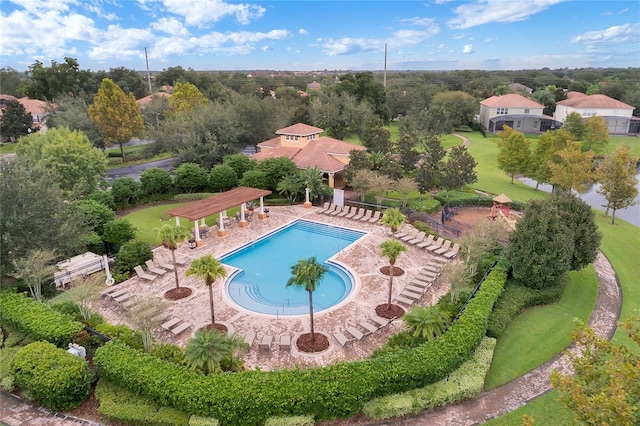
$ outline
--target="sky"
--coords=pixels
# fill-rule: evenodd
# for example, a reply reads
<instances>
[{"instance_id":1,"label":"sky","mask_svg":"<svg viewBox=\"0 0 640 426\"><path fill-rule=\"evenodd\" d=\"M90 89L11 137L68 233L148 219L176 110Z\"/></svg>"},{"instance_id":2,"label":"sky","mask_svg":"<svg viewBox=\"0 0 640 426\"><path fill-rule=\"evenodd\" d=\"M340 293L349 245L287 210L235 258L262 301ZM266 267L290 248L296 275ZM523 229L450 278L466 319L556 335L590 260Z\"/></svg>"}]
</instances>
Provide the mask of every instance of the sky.
<instances>
[{"instance_id":1,"label":"sky","mask_svg":"<svg viewBox=\"0 0 640 426\"><path fill-rule=\"evenodd\" d=\"M488 70L509 70L551 68L618 67L640 67L640 0L531 0L315 1L298 0L294 1L152 0L0 0L0 66L24 71L37 60L50 67L52 61L63 62L65 57L77 58L81 68L95 71L121 67L146 70L145 47L151 71L158 71L177 66L199 70L375 71L384 69L386 45L388 71L481 69Z\"/></svg>"}]
</instances>

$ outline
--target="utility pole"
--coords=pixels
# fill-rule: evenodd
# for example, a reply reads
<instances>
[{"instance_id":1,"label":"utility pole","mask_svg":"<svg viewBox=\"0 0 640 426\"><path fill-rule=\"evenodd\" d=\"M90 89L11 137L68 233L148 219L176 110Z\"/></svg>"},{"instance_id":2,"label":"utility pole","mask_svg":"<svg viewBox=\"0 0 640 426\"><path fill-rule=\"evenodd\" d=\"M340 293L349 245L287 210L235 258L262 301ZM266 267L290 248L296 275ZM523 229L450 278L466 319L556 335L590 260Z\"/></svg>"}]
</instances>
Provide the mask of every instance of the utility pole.
<instances>
[{"instance_id":1,"label":"utility pole","mask_svg":"<svg viewBox=\"0 0 640 426\"><path fill-rule=\"evenodd\" d=\"M384 60L384 65L383 82L383 86L386 90L386 83L387 65L387 43L385 43Z\"/></svg>"},{"instance_id":2,"label":"utility pole","mask_svg":"<svg viewBox=\"0 0 640 426\"><path fill-rule=\"evenodd\" d=\"M147 72L147 78L148 82L149 94L150 96L152 94L152 90L151 79L150 74L148 57L147 53L147 49L146 47L144 48L145 52L145 56Z\"/></svg>"}]
</instances>

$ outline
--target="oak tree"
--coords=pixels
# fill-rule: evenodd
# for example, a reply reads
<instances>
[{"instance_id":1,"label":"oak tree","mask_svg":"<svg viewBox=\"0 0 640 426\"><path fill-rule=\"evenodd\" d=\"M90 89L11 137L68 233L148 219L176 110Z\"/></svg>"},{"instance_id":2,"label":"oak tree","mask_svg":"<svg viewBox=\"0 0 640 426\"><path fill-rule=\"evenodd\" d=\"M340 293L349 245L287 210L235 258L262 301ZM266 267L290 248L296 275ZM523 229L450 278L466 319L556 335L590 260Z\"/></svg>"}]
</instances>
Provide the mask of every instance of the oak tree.
<instances>
[{"instance_id":1,"label":"oak tree","mask_svg":"<svg viewBox=\"0 0 640 426\"><path fill-rule=\"evenodd\" d=\"M585 192L595 180L595 175L593 171L593 163L594 151L582 152L581 147L579 142L570 142L565 148L557 152L558 157L558 161L548 164L551 171L550 183L556 187L562 188L568 190L575 190L579 192Z\"/></svg>"},{"instance_id":2,"label":"oak tree","mask_svg":"<svg viewBox=\"0 0 640 426\"><path fill-rule=\"evenodd\" d=\"M94 98L94 102L88 109L91 120L97 125L104 140L106 146L110 147L116 144L120 146L122 160L125 161L124 144L133 138L142 135L144 131L144 123L142 118L140 109L132 93L125 94L111 79L105 78L102 82L97 94Z\"/></svg>"},{"instance_id":3,"label":"oak tree","mask_svg":"<svg viewBox=\"0 0 640 426\"><path fill-rule=\"evenodd\" d=\"M586 120L584 136L587 150L591 149L593 145L603 146L609 143L609 133L606 121L602 116L592 116Z\"/></svg>"},{"instance_id":4,"label":"oak tree","mask_svg":"<svg viewBox=\"0 0 640 426\"><path fill-rule=\"evenodd\" d=\"M505 125L504 130L500 135L499 139L496 140L499 150L497 157L498 163L498 167L502 170L511 175L511 184L514 183L515 174L525 172L529 166L530 156L530 141L526 139L523 133L516 131Z\"/></svg>"},{"instance_id":5,"label":"oak tree","mask_svg":"<svg viewBox=\"0 0 640 426\"><path fill-rule=\"evenodd\" d=\"M635 199L638 194L636 171L636 166L638 159L631 156L630 147L627 145L621 145L616 150L615 154L606 158L600 165L596 171L601 186L596 191L607 199L606 212L607 215L610 208L612 211L612 219L611 223L615 224L615 216L616 210L627 208L637 203Z\"/></svg>"}]
</instances>

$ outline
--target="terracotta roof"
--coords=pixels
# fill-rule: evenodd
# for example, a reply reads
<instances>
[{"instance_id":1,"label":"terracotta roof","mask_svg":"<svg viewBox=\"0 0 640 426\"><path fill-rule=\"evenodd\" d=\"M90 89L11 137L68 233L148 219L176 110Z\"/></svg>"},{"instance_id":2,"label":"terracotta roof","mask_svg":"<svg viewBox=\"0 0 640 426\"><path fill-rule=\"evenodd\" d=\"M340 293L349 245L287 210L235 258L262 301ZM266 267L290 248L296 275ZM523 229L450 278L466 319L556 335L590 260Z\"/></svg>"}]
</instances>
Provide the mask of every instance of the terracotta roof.
<instances>
[{"instance_id":1,"label":"terracotta roof","mask_svg":"<svg viewBox=\"0 0 640 426\"><path fill-rule=\"evenodd\" d=\"M164 92L158 92L151 95L146 96L137 100L138 105L146 105L153 101L154 99L162 97L163 98L168 98L172 95L171 94Z\"/></svg>"},{"instance_id":2,"label":"terracotta roof","mask_svg":"<svg viewBox=\"0 0 640 426\"><path fill-rule=\"evenodd\" d=\"M340 140L327 137L321 137L311 141L303 148L282 147L280 143L280 138L276 138L259 143L258 146L263 147L270 147L255 154L250 158L261 161L267 158L275 158L285 156L291 159L299 169L305 169L308 167L316 167L324 172L335 173L344 169L346 164L335 158L335 155L342 156L349 156L350 150L367 150L362 146L356 145Z\"/></svg>"},{"instance_id":3,"label":"terracotta roof","mask_svg":"<svg viewBox=\"0 0 640 426\"><path fill-rule=\"evenodd\" d=\"M589 96L581 92L574 91L570 91L566 94L566 98L568 99L579 98Z\"/></svg>"},{"instance_id":4,"label":"terracotta roof","mask_svg":"<svg viewBox=\"0 0 640 426\"><path fill-rule=\"evenodd\" d=\"M17 100L24 106L26 111L32 114L41 115L45 113L46 111L47 102L35 99L31 99L24 97Z\"/></svg>"},{"instance_id":5,"label":"terracotta roof","mask_svg":"<svg viewBox=\"0 0 640 426\"><path fill-rule=\"evenodd\" d=\"M17 101L18 99L11 95L5 94L0 94L0 99L2 99L6 101L9 100L15 100Z\"/></svg>"},{"instance_id":6,"label":"terracotta roof","mask_svg":"<svg viewBox=\"0 0 640 426\"><path fill-rule=\"evenodd\" d=\"M592 95L572 98L557 102L557 105L561 105L571 107L578 109L584 109L588 108L597 109L629 109L634 110L633 106L627 104L602 94L596 94Z\"/></svg>"},{"instance_id":7,"label":"terracotta roof","mask_svg":"<svg viewBox=\"0 0 640 426\"><path fill-rule=\"evenodd\" d=\"M167 211L167 214L172 217L179 217L194 221L226 210L233 207L238 206L245 202L252 201L268 195L272 193L272 191L247 187L238 187L227 191L204 199L191 202L183 206L173 209Z\"/></svg>"},{"instance_id":8,"label":"terracotta roof","mask_svg":"<svg viewBox=\"0 0 640 426\"><path fill-rule=\"evenodd\" d=\"M298 123L291 126L277 130L275 133L278 135L288 135L305 136L322 133L323 129L301 123Z\"/></svg>"},{"instance_id":9,"label":"terracotta roof","mask_svg":"<svg viewBox=\"0 0 640 426\"><path fill-rule=\"evenodd\" d=\"M526 97L519 94L507 94L499 96L493 96L484 100L480 102L483 105L493 108L499 107L506 108L513 107L544 108L544 105L538 103Z\"/></svg>"}]
</instances>

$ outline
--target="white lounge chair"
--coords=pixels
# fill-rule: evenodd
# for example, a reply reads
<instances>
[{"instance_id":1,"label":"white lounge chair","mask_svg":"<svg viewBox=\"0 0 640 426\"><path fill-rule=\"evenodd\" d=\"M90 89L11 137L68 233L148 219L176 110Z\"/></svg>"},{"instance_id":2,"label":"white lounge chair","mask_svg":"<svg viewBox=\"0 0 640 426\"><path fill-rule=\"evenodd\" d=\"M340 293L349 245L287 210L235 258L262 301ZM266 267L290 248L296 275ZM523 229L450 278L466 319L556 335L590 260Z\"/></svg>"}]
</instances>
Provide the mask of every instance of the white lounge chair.
<instances>
[{"instance_id":1,"label":"white lounge chair","mask_svg":"<svg viewBox=\"0 0 640 426\"><path fill-rule=\"evenodd\" d=\"M409 231L404 235L398 238L399 240L404 241L408 241L415 238L420 231L414 228L414 229Z\"/></svg>"},{"instance_id":2,"label":"white lounge chair","mask_svg":"<svg viewBox=\"0 0 640 426\"><path fill-rule=\"evenodd\" d=\"M336 209L333 211L328 213L329 215L336 216L340 215L345 209L348 209L348 207L344 206L336 206Z\"/></svg>"},{"instance_id":3,"label":"white lounge chair","mask_svg":"<svg viewBox=\"0 0 640 426\"><path fill-rule=\"evenodd\" d=\"M451 247L452 241L450 240L446 240L442 246L440 248L433 251L434 254L441 255L447 252Z\"/></svg>"},{"instance_id":4,"label":"white lounge chair","mask_svg":"<svg viewBox=\"0 0 640 426\"><path fill-rule=\"evenodd\" d=\"M358 209L358 207L354 206L352 208L351 206L351 211L347 215L343 216L350 219L355 217L357 213Z\"/></svg>"},{"instance_id":5,"label":"white lounge chair","mask_svg":"<svg viewBox=\"0 0 640 426\"><path fill-rule=\"evenodd\" d=\"M457 243L455 243L452 249L445 253L443 253L443 256L448 259L451 259L457 255L459 251L460 247L461 246Z\"/></svg>"},{"instance_id":6,"label":"white lounge chair","mask_svg":"<svg viewBox=\"0 0 640 426\"><path fill-rule=\"evenodd\" d=\"M134 266L134 270L139 277L145 280L150 281L154 281L157 276L158 275L150 274L146 273L140 265Z\"/></svg>"},{"instance_id":7,"label":"white lounge chair","mask_svg":"<svg viewBox=\"0 0 640 426\"><path fill-rule=\"evenodd\" d=\"M163 269L165 269L169 271L173 271L176 267L172 264L167 262L162 258L158 258L154 258L154 263L159 267Z\"/></svg>"},{"instance_id":8,"label":"white lounge chair","mask_svg":"<svg viewBox=\"0 0 640 426\"><path fill-rule=\"evenodd\" d=\"M355 220L360 220L364 215L366 210L364 209L366 208L359 208L357 213L351 218Z\"/></svg>"},{"instance_id":9,"label":"white lounge chair","mask_svg":"<svg viewBox=\"0 0 640 426\"><path fill-rule=\"evenodd\" d=\"M273 336L269 335L265 335L262 339L258 345L260 353L261 352L270 352L272 341L273 343Z\"/></svg>"},{"instance_id":10,"label":"white lounge chair","mask_svg":"<svg viewBox=\"0 0 640 426\"><path fill-rule=\"evenodd\" d=\"M374 215L368 220L368 222L373 223L375 223L379 221L381 217L381 213L380 211L376 211L372 214Z\"/></svg>"},{"instance_id":11,"label":"white lounge chair","mask_svg":"<svg viewBox=\"0 0 640 426\"><path fill-rule=\"evenodd\" d=\"M325 202L323 205L323 207L316 212L318 213L324 213L330 208L331 204L329 202Z\"/></svg>"},{"instance_id":12,"label":"white lounge chair","mask_svg":"<svg viewBox=\"0 0 640 426\"><path fill-rule=\"evenodd\" d=\"M282 350L290 350L291 348L291 336L289 335L281 335L280 338L279 345L279 349Z\"/></svg>"},{"instance_id":13,"label":"white lounge chair","mask_svg":"<svg viewBox=\"0 0 640 426\"><path fill-rule=\"evenodd\" d=\"M424 248L427 250L432 252L434 251L441 247L444 242L444 239L441 237L437 239L435 243L430 246Z\"/></svg>"},{"instance_id":14,"label":"white lounge chair","mask_svg":"<svg viewBox=\"0 0 640 426\"><path fill-rule=\"evenodd\" d=\"M159 268L154 264L152 260L147 260L145 263L149 272L150 272L157 275L161 275L167 272L167 270L165 269Z\"/></svg>"},{"instance_id":15,"label":"white lounge chair","mask_svg":"<svg viewBox=\"0 0 640 426\"><path fill-rule=\"evenodd\" d=\"M409 233L416 229L409 223L405 223L401 225L401 226L398 230L398 231L394 233L394 236L399 239L405 236Z\"/></svg>"},{"instance_id":16,"label":"white lounge chair","mask_svg":"<svg viewBox=\"0 0 640 426\"><path fill-rule=\"evenodd\" d=\"M426 232L422 231L420 231L415 237L415 238L408 240L407 243L410 244L414 245L419 243L423 241L426 235Z\"/></svg>"},{"instance_id":17,"label":"white lounge chair","mask_svg":"<svg viewBox=\"0 0 640 426\"><path fill-rule=\"evenodd\" d=\"M425 248L433 244L433 241L435 237L434 235L430 234L426 239L415 245L420 248Z\"/></svg>"},{"instance_id":18,"label":"white lounge chair","mask_svg":"<svg viewBox=\"0 0 640 426\"><path fill-rule=\"evenodd\" d=\"M365 222L372 218L372 210L369 210L367 209L364 214L360 219L361 221L365 221Z\"/></svg>"}]
</instances>

